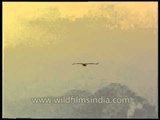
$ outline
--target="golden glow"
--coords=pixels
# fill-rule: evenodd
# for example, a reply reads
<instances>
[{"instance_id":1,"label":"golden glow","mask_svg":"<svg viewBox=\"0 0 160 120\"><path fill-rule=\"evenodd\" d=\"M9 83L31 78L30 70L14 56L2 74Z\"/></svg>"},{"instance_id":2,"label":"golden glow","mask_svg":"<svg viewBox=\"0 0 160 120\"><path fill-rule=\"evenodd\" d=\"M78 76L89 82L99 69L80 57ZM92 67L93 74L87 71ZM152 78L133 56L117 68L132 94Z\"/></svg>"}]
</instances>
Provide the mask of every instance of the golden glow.
<instances>
[{"instance_id":1,"label":"golden glow","mask_svg":"<svg viewBox=\"0 0 160 120\"><path fill-rule=\"evenodd\" d=\"M96 13L98 7L103 5L103 6L112 4L122 8L127 8L130 12L137 11L142 14L149 11L155 11L153 12L156 16L157 14L157 10L158 6L157 2L97 2L52 2L54 3L48 2L3 2L3 35L4 47L8 46L14 46L22 39L10 39L16 37L17 37L21 31L25 32L25 31L22 24L20 23L24 20L31 20L38 17L43 16L43 15L48 13L49 8L57 7L60 10L61 16L67 17L81 17L86 14L90 11L94 11L94 9ZM143 18L145 22L145 20L147 18ZM124 26L126 26L125 23Z\"/></svg>"},{"instance_id":2,"label":"golden glow","mask_svg":"<svg viewBox=\"0 0 160 120\"><path fill-rule=\"evenodd\" d=\"M109 83L115 82L124 84L128 86L140 95L146 97L155 104L157 104L157 77L158 72L157 68L158 30L158 2L3 2L3 46L4 50L3 77L3 97L7 103L3 106L8 107L8 101L20 100L21 98L41 96L57 96L66 92L72 89L81 89L90 90L93 92L97 89L103 87ZM100 64L95 67L93 66L84 68L80 66L72 66L73 62L99 62ZM6 116L10 113L6 109L5 116ZM115 11L111 8L115 6Z\"/></svg>"}]
</instances>

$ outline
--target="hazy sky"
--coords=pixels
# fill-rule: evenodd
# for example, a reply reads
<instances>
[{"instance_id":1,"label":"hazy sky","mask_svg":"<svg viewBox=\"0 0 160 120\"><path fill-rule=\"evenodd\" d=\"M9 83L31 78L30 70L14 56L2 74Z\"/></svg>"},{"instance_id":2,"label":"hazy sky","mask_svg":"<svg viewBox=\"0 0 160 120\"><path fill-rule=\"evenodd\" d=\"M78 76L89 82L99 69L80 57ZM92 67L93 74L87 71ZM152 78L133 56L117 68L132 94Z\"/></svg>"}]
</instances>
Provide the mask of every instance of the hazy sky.
<instances>
[{"instance_id":1,"label":"hazy sky","mask_svg":"<svg viewBox=\"0 0 160 120\"><path fill-rule=\"evenodd\" d=\"M112 5L116 5L114 6L122 8L118 10L120 10L126 8L128 12L136 12L144 14L146 12L153 12L154 15L158 15L157 14L158 5L157 2L98 2L100 3L94 2L53 2L55 3L41 2L36 3L34 2L3 2L3 36L4 46L13 46L22 41L19 41L18 39L10 40L9 40L5 37L9 36L12 38L18 36L20 31L21 31L25 32L22 24L24 20L30 20L34 19L38 17L42 17L43 15L48 14L51 10L51 8L56 7L58 8L62 16L67 17L68 15L70 19L71 15L73 17L81 17L86 14L90 11L95 12L97 12L97 8L101 6ZM143 18L144 20L147 18Z\"/></svg>"},{"instance_id":2,"label":"hazy sky","mask_svg":"<svg viewBox=\"0 0 160 120\"><path fill-rule=\"evenodd\" d=\"M39 3L31 2L3 2L3 37L4 59L3 69L4 79L3 86L5 99L11 100L15 100L22 98L34 96L57 95L64 93L69 90L74 88L81 89L87 89L93 91L109 83L114 82L122 83L127 85L139 94L146 97L155 104L157 103L157 44L158 40L157 23L157 2L112 2L98 2L100 3L92 2L70 2L66 3L46 2ZM126 30L114 30L110 31L103 26L103 22L107 26L108 24L112 28L116 22L114 24L115 10L110 12L111 16L113 12L113 20L108 21L100 18L99 16L96 18L98 22L89 20L82 16L92 13L96 15L101 14L100 6L106 6L111 5L116 6L116 10L119 11L118 17L123 19L124 21L116 20L121 22L120 24L122 28L129 28ZM85 68L78 66L72 66L72 62L99 62L99 66L93 66ZM54 21L53 17L62 17L67 18L70 20L64 19L61 21ZM54 7L57 7L61 15L53 13ZM74 17L83 19L80 22L72 19ZM104 11L103 16L109 14ZM145 26L149 26L147 30ZM135 12L137 14L131 14Z\"/></svg>"}]
</instances>

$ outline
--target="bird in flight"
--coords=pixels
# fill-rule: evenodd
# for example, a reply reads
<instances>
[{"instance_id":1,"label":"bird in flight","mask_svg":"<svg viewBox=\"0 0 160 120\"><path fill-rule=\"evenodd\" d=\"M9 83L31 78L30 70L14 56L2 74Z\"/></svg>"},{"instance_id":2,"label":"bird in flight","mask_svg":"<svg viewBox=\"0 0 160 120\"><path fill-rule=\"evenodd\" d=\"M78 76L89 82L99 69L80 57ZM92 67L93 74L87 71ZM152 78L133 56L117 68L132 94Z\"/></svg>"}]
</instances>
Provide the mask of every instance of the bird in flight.
<instances>
[{"instance_id":1,"label":"bird in flight","mask_svg":"<svg viewBox=\"0 0 160 120\"><path fill-rule=\"evenodd\" d=\"M73 63L72 65L80 64L81 65L85 67L88 65L98 65L100 63Z\"/></svg>"}]
</instances>

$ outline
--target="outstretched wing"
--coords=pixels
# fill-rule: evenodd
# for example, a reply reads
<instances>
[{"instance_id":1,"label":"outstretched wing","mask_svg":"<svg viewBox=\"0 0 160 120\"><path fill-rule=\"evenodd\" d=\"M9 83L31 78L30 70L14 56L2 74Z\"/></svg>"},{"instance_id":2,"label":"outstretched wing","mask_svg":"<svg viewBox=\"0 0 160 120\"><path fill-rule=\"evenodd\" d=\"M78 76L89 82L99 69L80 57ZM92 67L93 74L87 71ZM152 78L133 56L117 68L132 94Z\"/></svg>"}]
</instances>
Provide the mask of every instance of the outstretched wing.
<instances>
[{"instance_id":1,"label":"outstretched wing","mask_svg":"<svg viewBox=\"0 0 160 120\"><path fill-rule=\"evenodd\" d=\"M86 63L84 64L91 65L96 65L100 63Z\"/></svg>"},{"instance_id":2,"label":"outstretched wing","mask_svg":"<svg viewBox=\"0 0 160 120\"><path fill-rule=\"evenodd\" d=\"M71 65L80 64L84 64L82 63L74 63Z\"/></svg>"}]
</instances>

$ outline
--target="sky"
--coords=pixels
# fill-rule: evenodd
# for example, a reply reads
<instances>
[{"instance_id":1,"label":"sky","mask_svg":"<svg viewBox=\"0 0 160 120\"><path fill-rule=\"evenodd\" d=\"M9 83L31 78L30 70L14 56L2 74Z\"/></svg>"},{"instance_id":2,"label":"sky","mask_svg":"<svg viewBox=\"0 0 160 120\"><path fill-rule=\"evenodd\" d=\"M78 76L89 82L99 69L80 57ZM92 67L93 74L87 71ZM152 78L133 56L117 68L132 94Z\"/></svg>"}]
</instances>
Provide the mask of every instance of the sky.
<instances>
[{"instance_id":1,"label":"sky","mask_svg":"<svg viewBox=\"0 0 160 120\"><path fill-rule=\"evenodd\" d=\"M146 97L149 101L155 105L157 105L157 73L158 75L157 67L158 35L157 24L158 2L98 2L67 2L69 3L56 2L3 2L3 85L3 99L6 101L14 101L36 96L54 96L61 95L72 89L84 89L93 92L100 88L105 86L110 83L119 83L124 84L141 96ZM81 66L71 65L75 62L99 62L99 65L84 68ZM86 15L92 18L91 14L95 15L94 19L87 19ZM116 7L116 11L112 11L112 7L108 5L112 5ZM57 7L60 13L52 11ZM108 9L106 11L101 10L103 7ZM108 19L103 19L103 16L108 17ZM118 18L114 17L118 14ZM117 28L113 25L117 24Z\"/></svg>"},{"instance_id":2,"label":"sky","mask_svg":"<svg viewBox=\"0 0 160 120\"><path fill-rule=\"evenodd\" d=\"M82 17L90 11L97 11L98 6L113 5L113 4L117 6L117 7L124 8L128 8L126 9L130 12L135 12L142 13L142 14L149 11L154 11L152 12L156 15L157 14L158 4L155 2L98 2L100 3L94 2L55 2L51 4L50 2L37 2L39 3L33 2L3 2L3 23L4 29L3 31L4 47L9 46L11 46L10 42L12 45L13 46L19 43L20 41L17 40L11 41L6 40L5 37L8 32L10 32L10 36L12 37L16 36L16 32L21 31L21 29L23 29L22 23L20 21L26 20L30 20L48 13L48 12L51 8L56 7L60 10L61 16L66 17L77 17L75 18Z\"/></svg>"}]
</instances>

